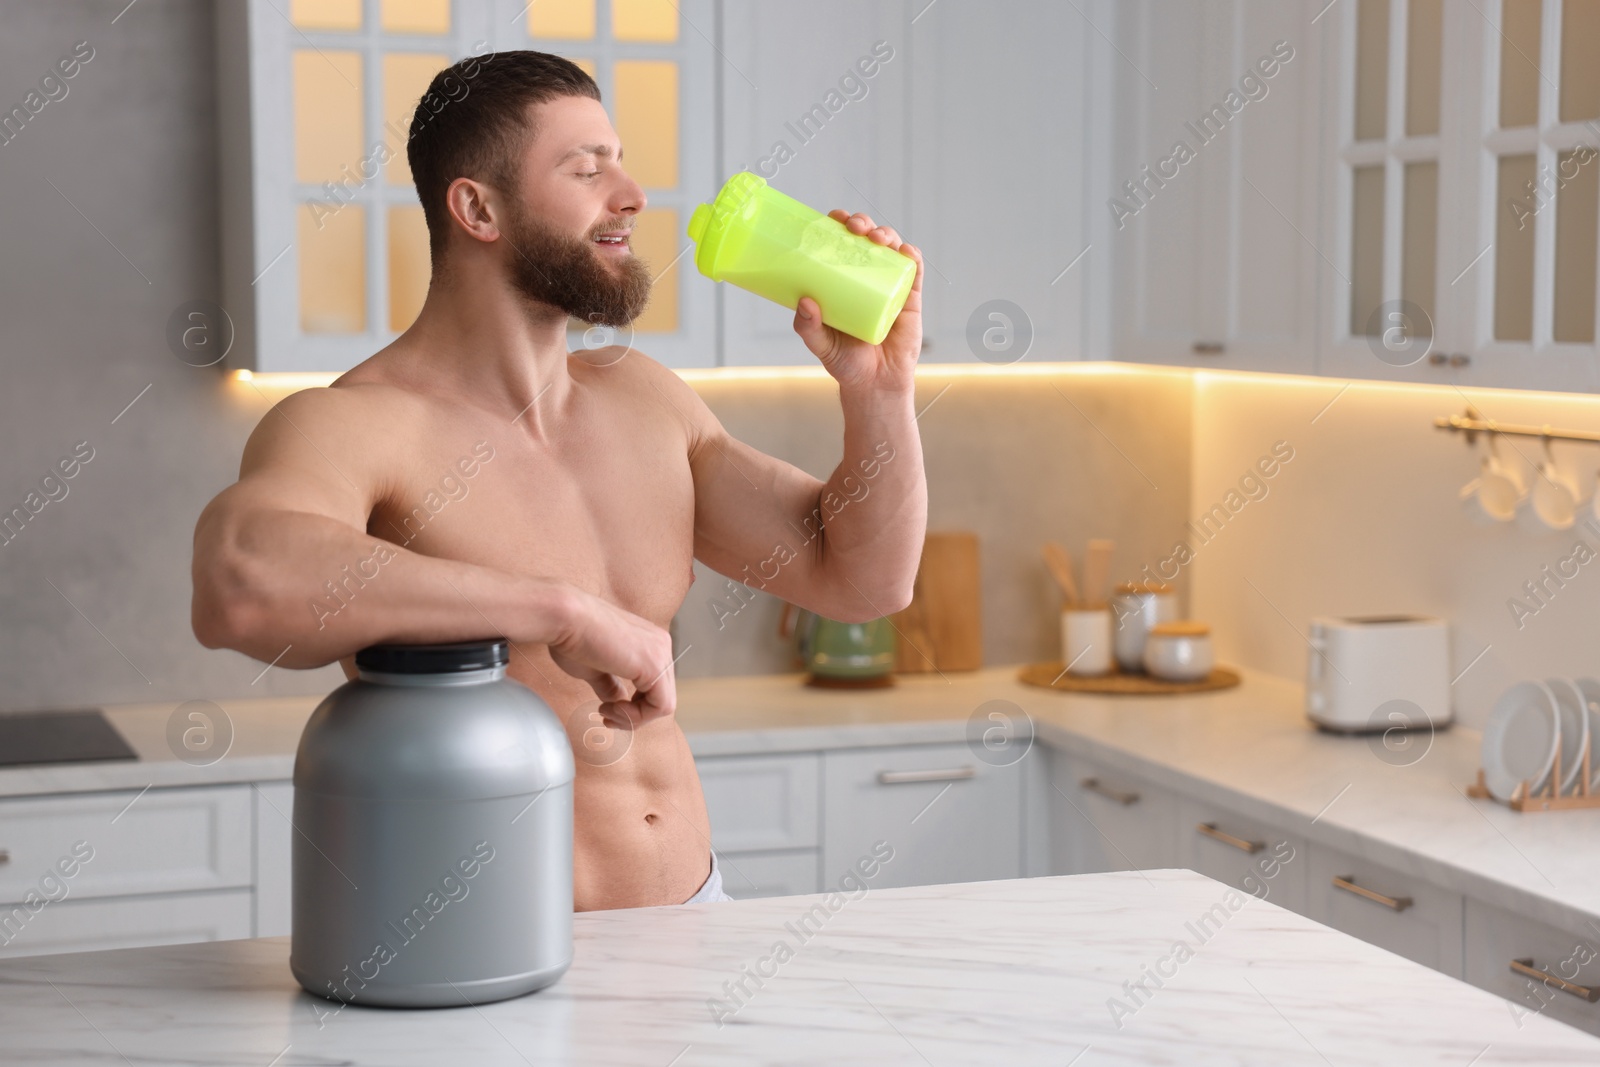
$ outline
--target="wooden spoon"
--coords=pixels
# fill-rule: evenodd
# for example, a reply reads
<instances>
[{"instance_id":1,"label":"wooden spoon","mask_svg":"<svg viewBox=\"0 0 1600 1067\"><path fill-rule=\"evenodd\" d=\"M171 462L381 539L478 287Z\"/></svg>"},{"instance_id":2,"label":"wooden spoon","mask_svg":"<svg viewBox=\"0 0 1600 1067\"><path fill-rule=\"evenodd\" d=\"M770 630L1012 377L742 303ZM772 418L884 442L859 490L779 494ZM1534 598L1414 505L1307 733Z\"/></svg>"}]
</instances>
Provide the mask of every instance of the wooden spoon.
<instances>
[{"instance_id":1,"label":"wooden spoon","mask_svg":"<svg viewBox=\"0 0 1600 1067\"><path fill-rule=\"evenodd\" d=\"M1107 539L1091 539L1088 543L1084 568L1084 588L1085 606L1100 607L1107 603L1111 558L1114 548L1114 541Z\"/></svg>"},{"instance_id":2,"label":"wooden spoon","mask_svg":"<svg viewBox=\"0 0 1600 1067\"><path fill-rule=\"evenodd\" d=\"M1067 608L1075 608L1079 602L1079 592L1073 576L1072 560L1069 552L1057 542L1046 542L1043 548L1043 552L1047 568L1062 590Z\"/></svg>"}]
</instances>

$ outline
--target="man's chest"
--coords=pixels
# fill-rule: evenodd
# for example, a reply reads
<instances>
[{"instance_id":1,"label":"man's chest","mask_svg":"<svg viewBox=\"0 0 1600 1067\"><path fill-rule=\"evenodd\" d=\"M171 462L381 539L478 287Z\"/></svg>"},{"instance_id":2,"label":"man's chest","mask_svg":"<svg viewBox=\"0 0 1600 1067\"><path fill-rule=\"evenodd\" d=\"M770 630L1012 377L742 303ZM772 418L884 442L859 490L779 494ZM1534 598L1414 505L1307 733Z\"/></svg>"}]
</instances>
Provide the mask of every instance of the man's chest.
<instances>
[{"instance_id":1,"label":"man's chest","mask_svg":"<svg viewBox=\"0 0 1600 1067\"><path fill-rule=\"evenodd\" d=\"M419 444L394 458L392 484L368 522L370 533L422 554L473 563L512 573L558 579L665 626L680 604L692 579L694 488L681 438L649 428L618 426L612 432L596 431L546 447L513 428L452 433L441 443Z\"/></svg>"}]
</instances>

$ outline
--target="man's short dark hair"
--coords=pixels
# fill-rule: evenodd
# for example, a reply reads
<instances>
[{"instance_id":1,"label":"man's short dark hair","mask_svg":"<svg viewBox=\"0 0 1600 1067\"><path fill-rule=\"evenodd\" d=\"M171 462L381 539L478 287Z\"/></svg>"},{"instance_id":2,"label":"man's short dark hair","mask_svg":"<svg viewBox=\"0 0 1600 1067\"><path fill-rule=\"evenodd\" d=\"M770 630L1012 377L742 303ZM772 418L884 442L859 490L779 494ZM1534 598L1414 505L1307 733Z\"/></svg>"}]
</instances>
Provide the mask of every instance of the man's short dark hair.
<instances>
[{"instance_id":1,"label":"man's short dark hair","mask_svg":"<svg viewBox=\"0 0 1600 1067\"><path fill-rule=\"evenodd\" d=\"M537 131L532 122L531 106L564 96L585 96L598 101L602 98L597 84L582 68L561 56L529 50L515 50L466 57L437 74L420 100L409 129L407 156L429 233L430 255L435 270L441 264L450 223L444 197L452 181L463 176L505 187L511 185L515 155Z\"/></svg>"}]
</instances>

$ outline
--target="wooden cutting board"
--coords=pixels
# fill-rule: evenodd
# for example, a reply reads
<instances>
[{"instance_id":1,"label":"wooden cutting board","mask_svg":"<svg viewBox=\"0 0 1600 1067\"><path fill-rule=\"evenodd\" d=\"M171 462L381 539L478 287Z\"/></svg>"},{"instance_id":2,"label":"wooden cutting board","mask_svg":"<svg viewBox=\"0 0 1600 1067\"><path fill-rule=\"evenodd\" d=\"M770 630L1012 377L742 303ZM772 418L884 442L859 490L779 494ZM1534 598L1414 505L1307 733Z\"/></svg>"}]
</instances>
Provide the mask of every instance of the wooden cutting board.
<instances>
[{"instance_id":1,"label":"wooden cutting board","mask_svg":"<svg viewBox=\"0 0 1600 1067\"><path fill-rule=\"evenodd\" d=\"M964 531L927 532L910 606L890 617L897 629L895 671L899 673L975 670L982 666L981 583L978 535Z\"/></svg>"}]
</instances>

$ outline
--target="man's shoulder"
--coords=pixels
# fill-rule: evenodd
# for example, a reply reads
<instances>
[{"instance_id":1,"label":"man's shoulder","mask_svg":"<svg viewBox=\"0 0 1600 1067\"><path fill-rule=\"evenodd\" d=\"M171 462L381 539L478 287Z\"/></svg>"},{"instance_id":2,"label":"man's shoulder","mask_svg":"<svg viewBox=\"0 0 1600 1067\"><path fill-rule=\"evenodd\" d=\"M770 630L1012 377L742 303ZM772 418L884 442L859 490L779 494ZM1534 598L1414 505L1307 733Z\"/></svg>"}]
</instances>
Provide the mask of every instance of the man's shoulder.
<instances>
[{"instance_id":1,"label":"man's shoulder","mask_svg":"<svg viewBox=\"0 0 1600 1067\"><path fill-rule=\"evenodd\" d=\"M405 416L405 409L425 407L425 399L401 388L384 384L338 380L325 387L313 387L296 390L278 399L269 412L304 431L314 426L329 432L337 429L371 431Z\"/></svg>"},{"instance_id":2,"label":"man's shoulder","mask_svg":"<svg viewBox=\"0 0 1600 1067\"><path fill-rule=\"evenodd\" d=\"M279 398L259 422L246 447L247 457L309 448L339 466L382 466L380 456L393 451L404 438L396 436L400 427L417 428L426 410L426 400L400 388L373 382L345 381L341 378L328 386L299 389ZM371 464L358 463L364 456Z\"/></svg>"},{"instance_id":3,"label":"man's shoulder","mask_svg":"<svg viewBox=\"0 0 1600 1067\"><path fill-rule=\"evenodd\" d=\"M569 356L584 367L591 382L648 397L661 396L674 400L697 396L692 387L675 371L632 345L612 345L604 348L574 351Z\"/></svg>"},{"instance_id":4,"label":"man's shoulder","mask_svg":"<svg viewBox=\"0 0 1600 1067\"><path fill-rule=\"evenodd\" d=\"M720 425L697 391L676 371L632 346L615 345L606 348L572 353L572 358L581 362L587 369L585 376L592 382L612 390L645 419L664 421L686 430L691 449L697 440L720 431Z\"/></svg>"}]
</instances>

